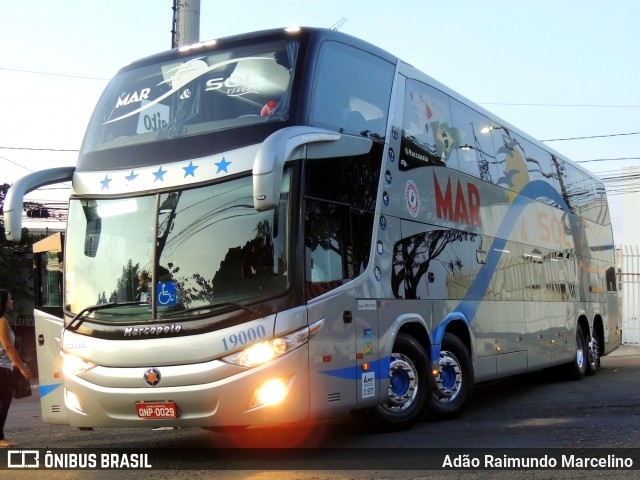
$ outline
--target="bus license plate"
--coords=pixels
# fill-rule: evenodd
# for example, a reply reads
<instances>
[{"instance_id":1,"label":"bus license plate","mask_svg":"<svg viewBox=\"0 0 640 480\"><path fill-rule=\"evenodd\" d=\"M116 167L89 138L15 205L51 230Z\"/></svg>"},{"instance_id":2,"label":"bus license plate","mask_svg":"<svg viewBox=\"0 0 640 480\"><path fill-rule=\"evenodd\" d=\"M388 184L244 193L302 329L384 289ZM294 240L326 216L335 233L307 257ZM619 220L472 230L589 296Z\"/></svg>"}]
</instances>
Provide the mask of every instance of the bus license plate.
<instances>
[{"instance_id":1,"label":"bus license plate","mask_svg":"<svg viewBox=\"0 0 640 480\"><path fill-rule=\"evenodd\" d=\"M148 419L173 419L177 418L177 408L175 402L165 401L167 402L140 402L136 403L137 413L139 418Z\"/></svg>"}]
</instances>

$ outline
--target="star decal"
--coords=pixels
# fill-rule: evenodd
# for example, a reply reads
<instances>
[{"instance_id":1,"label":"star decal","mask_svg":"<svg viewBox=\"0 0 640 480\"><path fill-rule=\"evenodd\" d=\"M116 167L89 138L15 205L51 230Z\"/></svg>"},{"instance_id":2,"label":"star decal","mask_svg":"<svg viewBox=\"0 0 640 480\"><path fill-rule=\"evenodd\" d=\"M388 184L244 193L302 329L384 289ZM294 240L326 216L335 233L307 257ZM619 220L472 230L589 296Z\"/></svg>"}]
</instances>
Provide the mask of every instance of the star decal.
<instances>
[{"instance_id":1,"label":"star decal","mask_svg":"<svg viewBox=\"0 0 640 480\"><path fill-rule=\"evenodd\" d=\"M131 182L137 178L138 174L134 174L134 170L131 170L131 173L127 176L124 178L127 180L130 182Z\"/></svg>"},{"instance_id":2,"label":"star decal","mask_svg":"<svg viewBox=\"0 0 640 480\"><path fill-rule=\"evenodd\" d=\"M109 178L108 175L105 175L105 178L101 181L99 182L103 185L102 186L101 190L108 189L109 189L109 183L113 180Z\"/></svg>"},{"instance_id":3,"label":"star decal","mask_svg":"<svg viewBox=\"0 0 640 480\"><path fill-rule=\"evenodd\" d=\"M228 173L227 167L233 162L227 162L224 157L223 157L221 161L216 163L214 161L214 163L218 168L216 172L216 174L221 172L222 170L226 173Z\"/></svg>"},{"instance_id":4,"label":"star decal","mask_svg":"<svg viewBox=\"0 0 640 480\"><path fill-rule=\"evenodd\" d=\"M153 174L156 178L155 177L154 184L156 180L164 181L163 177L167 172L167 170L162 170L162 166L161 168L160 166L157 172L153 172Z\"/></svg>"},{"instance_id":5,"label":"star decal","mask_svg":"<svg viewBox=\"0 0 640 480\"><path fill-rule=\"evenodd\" d=\"M189 162L191 163L186 167L182 167L185 171L184 179L185 178L189 175L193 177L195 177L195 170L199 167L195 165L193 165L193 162Z\"/></svg>"}]
</instances>

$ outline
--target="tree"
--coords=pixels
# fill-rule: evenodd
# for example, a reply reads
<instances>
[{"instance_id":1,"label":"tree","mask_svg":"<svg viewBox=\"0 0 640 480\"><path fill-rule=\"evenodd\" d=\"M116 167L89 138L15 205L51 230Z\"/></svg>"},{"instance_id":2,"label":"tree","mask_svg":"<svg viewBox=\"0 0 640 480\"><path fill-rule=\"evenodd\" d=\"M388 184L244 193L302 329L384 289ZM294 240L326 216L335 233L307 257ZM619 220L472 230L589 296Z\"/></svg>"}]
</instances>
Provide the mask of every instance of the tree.
<instances>
[{"instance_id":1,"label":"tree","mask_svg":"<svg viewBox=\"0 0 640 480\"><path fill-rule=\"evenodd\" d=\"M177 287L181 294L181 299L187 307L192 303L212 303L228 294L230 286L236 285L240 281L251 278L258 278L269 279L274 273L274 248L272 238L272 226L268 220L262 220L256 226L254 230L256 234L254 238L246 242L244 246L231 247L221 262L219 268L210 280L197 273L192 275L192 279L182 278L177 280Z\"/></svg>"},{"instance_id":2,"label":"tree","mask_svg":"<svg viewBox=\"0 0 640 480\"><path fill-rule=\"evenodd\" d=\"M11 291L13 297L17 299L29 299L33 298L32 284L32 260L26 255L31 253L31 248L34 242L42 238L42 235L33 235L25 228L22 229L22 234L21 241L17 243L10 242L6 239L4 221L4 202L10 185L5 183L0 186L0 287Z\"/></svg>"},{"instance_id":3,"label":"tree","mask_svg":"<svg viewBox=\"0 0 640 480\"><path fill-rule=\"evenodd\" d=\"M416 299L418 286L423 275L428 272L431 261L439 256L450 243L464 241L474 238L477 235L451 229L449 230L435 230L423 232L403 239L396 244L394 249L392 281L392 290L395 297L400 299L400 286L404 284L404 299ZM461 270L463 265L461 259L456 259L449 268Z\"/></svg>"}]
</instances>

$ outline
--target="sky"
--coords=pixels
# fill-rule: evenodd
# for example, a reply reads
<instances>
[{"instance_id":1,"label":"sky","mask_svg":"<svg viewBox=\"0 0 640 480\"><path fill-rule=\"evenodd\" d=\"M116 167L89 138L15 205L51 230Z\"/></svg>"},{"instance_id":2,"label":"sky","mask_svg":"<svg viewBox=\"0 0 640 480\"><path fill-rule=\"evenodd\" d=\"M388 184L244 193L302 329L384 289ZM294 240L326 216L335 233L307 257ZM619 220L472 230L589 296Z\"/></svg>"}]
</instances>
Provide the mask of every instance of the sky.
<instances>
[{"instance_id":1,"label":"sky","mask_svg":"<svg viewBox=\"0 0 640 480\"><path fill-rule=\"evenodd\" d=\"M325 0L318 2L280 0L229 2L201 0L200 40L204 40L258 30L296 25L327 28L347 19L339 30L372 43L399 57L538 140L613 135L601 138L546 142L551 147L604 178L621 173L623 168L640 165L640 135L619 135L640 132L640 28L640 1L632 0L443 0L350 1ZM79 148L93 107L111 76L130 61L171 48L172 0L32 0L3 2L0 41L0 183L12 183L31 171L75 164L77 152ZM615 243L640 243L640 237L625 238L623 196L609 188ZM30 194L29 199L55 201L67 199L69 188L47 187Z\"/></svg>"}]
</instances>

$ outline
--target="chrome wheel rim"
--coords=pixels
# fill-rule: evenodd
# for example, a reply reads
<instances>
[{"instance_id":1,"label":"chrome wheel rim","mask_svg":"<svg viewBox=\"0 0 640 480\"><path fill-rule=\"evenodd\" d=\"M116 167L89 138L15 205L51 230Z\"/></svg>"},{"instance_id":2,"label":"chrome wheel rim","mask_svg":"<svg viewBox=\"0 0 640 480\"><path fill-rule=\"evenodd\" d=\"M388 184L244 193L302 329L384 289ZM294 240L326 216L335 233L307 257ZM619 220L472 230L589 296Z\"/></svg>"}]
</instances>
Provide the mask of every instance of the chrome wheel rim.
<instances>
[{"instance_id":1,"label":"chrome wheel rim","mask_svg":"<svg viewBox=\"0 0 640 480\"><path fill-rule=\"evenodd\" d=\"M386 409L392 412L399 412L404 411L410 407L415 400L418 393L418 380L417 369L411 360L406 356L400 353L392 353L389 373L389 379L388 398L384 405Z\"/></svg>"},{"instance_id":2,"label":"chrome wheel rim","mask_svg":"<svg viewBox=\"0 0 640 480\"><path fill-rule=\"evenodd\" d=\"M576 363L579 368L583 368L585 364L584 349L583 339L581 335L577 334L576 335Z\"/></svg>"},{"instance_id":3,"label":"chrome wheel rim","mask_svg":"<svg viewBox=\"0 0 640 480\"><path fill-rule=\"evenodd\" d=\"M440 354L439 365L439 371L435 378L434 398L441 403L449 403L456 399L460 393L463 383L463 375L460 363L456 356L451 352L442 350Z\"/></svg>"}]
</instances>

